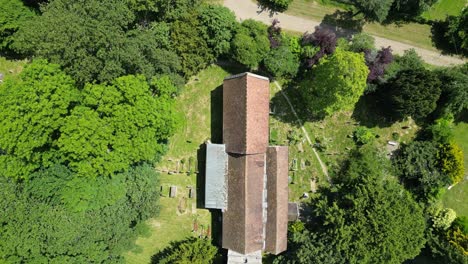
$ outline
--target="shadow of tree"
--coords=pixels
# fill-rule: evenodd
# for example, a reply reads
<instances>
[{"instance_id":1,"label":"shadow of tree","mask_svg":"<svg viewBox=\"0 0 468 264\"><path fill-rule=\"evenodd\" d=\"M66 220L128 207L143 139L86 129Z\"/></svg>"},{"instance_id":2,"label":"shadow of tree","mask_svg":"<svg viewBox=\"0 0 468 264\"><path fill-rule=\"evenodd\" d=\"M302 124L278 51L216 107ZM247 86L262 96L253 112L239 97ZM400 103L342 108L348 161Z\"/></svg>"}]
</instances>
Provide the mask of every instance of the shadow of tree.
<instances>
[{"instance_id":1,"label":"shadow of tree","mask_svg":"<svg viewBox=\"0 0 468 264\"><path fill-rule=\"evenodd\" d=\"M297 121L298 116L302 122L311 122L323 120L324 117L318 116L314 116L311 112L306 106L307 105L299 90L298 84L293 82L283 87L282 92L279 92L278 91L271 100L271 104L272 110L274 109L273 117L281 122L290 124L296 127L300 127L302 124ZM297 117L294 114L291 110L291 106L290 106L282 93L283 92L288 97L291 104L296 113Z\"/></svg>"},{"instance_id":2,"label":"shadow of tree","mask_svg":"<svg viewBox=\"0 0 468 264\"><path fill-rule=\"evenodd\" d=\"M365 21L362 19L356 19L353 15L353 11L346 11L336 10L333 14L329 14L325 15L325 16L321 22L320 27L328 29L334 32L337 37L344 38L350 38L357 33L362 32Z\"/></svg>"},{"instance_id":3,"label":"shadow of tree","mask_svg":"<svg viewBox=\"0 0 468 264\"><path fill-rule=\"evenodd\" d=\"M448 17L443 21L436 21L432 23L431 30L431 40L434 46L444 54L461 55L468 56L467 52L460 48L461 42L460 44L456 43L454 44L450 42L456 42L457 38L454 36L447 36L445 35L449 28L449 21L456 17ZM448 37L451 38L449 43L447 40Z\"/></svg>"},{"instance_id":4,"label":"shadow of tree","mask_svg":"<svg viewBox=\"0 0 468 264\"><path fill-rule=\"evenodd\" d=\"M362 125L370 128L375 126L382 128L391 126L397 120L391 113L390 104L389 99L387 94L383 92L377 92L375 93L369 94L361 96L359 100L356 104L352 116L352 118L359 122Z\"/></svg>"}]
</instances>

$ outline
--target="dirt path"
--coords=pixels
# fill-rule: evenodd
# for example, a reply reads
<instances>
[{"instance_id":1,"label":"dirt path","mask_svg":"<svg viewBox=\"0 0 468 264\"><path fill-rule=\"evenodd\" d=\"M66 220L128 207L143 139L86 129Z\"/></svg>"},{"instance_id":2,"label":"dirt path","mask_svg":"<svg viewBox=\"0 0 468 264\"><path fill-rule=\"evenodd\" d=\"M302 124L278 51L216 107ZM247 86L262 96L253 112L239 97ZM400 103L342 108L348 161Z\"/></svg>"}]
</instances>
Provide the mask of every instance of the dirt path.
<instances>
[{"instance_id":1,"label":"dirt path","mask_svg":"<svg viewBox=\"0 0 468 264\"><path fill-rule=\"evenodd\" d=\"M224 5L233 11L240 20L251 19L257 20L271 25L272 20L276 18L281 22L281 27L289 30L301 32L312 31L320 24L320 22L280 13L270 17L268 12L264 12L258 13L259 10L257 5L250 0L224 0ZM374 36L376 45L378 47L384 47L391 46L392 50L397 54L403 54L404 51L409 49L414 48L417 52L427 63L438 66L446 66L462 64L468 61L452 56L442 55L439 53L396 41Z\"/></svg>"},{"instance_id":2,"label":"dirt path","mask_svg":"<svg viewBox=\"0 0 468 264\"><path fill-rule=\"evenodd\" d=\"M327 178L327 181L331 183L331 179L329 176L327 168L323 162L322 161L316 150L313 146L312 142L308 133L306 129L304 128L302 120L299 117L288 97L284 92L282 88L276 80L274 83L277 88L281 93L289 105L291 109L291 110L295 116L300 127L304 134L309 145L312 149L320 165L323 172Z\"/></svg>"}]
</instances>

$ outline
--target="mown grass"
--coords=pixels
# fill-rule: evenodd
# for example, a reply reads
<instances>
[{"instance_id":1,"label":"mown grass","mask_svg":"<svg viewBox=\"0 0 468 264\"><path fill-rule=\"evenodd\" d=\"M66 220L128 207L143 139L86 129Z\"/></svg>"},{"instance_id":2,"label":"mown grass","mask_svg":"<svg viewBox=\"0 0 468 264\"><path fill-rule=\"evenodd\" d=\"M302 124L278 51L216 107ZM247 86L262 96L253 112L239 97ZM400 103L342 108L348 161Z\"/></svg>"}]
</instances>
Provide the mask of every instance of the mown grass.
<instances>
[{"instance_id":1,"label":"mown grass","mask_svg":"<svg viewBox=\"0 0 468 264\"><path fill-rule=\"evenodd\" d=\"M468 123L461 122L456 125L454 132L455 132L455 141L460 145L462 149L464 154L465 174L464 180L460 183L456 185L451 189L446 191L442 199L445 206L454 209L458 215L468 216L468 204L467 200L468 196L468 140Z\"/></svg>"},{"instance_id":2,"label":"mown grass","mask_svg":"<svg viewBox=\"0 0 468 264\"><path fill-rule=\"evenodd\" d=\"M272 100L272 113L270 116L270 145L289 145L289 175L290 179L289 192L289 200L297 202L302 201L303 194L315 191L319 186L328 184L326 177L322 171L319 162L313 153L312 147L307 142L296 118L292 112L288 103L273 83L270 87L270 92ZM287 136L293 133L300 136L298 142L292 141ZM282 120L289 120L287 123ZM297 164L295 167L294 162Z\"/></svg>"},{"instance_id":3,"label":"mown grass","mask_svg":"<svg viewBox=\"0 0 468 264\"><path fill-rule=\"evenodd\" d=\"M426 25L414 23L410 23L399 25L394 24L388 25L383 25L376 23L368 23L363 27L363 31L373 35L394 40L430 50L436 50L433 46L431 40L431 30L429 25ZM333 3L329 4L322 4L322 1L308 0L294 0L286 13L292 15L298 16L317 21L322 21L327 15L331 15L338 10L343 11L350 8L346 6L338 6Z\"/></svg>"},{"instance_id":4,"label":"mown grass","mask_svg":"<svg viewBox=\"0 0 468 264\"><path fill-rule=\"evenodd\" d=\"M337 113L319 120L313 118L305 108L300 94L294 85L290 85L285 91L291 100L294 107L304 122L304 126L311 137L313 143L319 142L324 148L319 152L322 159L326 164L331 174L338 169L341 162L348 157L350 151L356 147L353 137L354 130L359 126L364 126L372 129L377 136L375 143L377 148L386 153L391 153L388 149L388 141L397 141L401 143L406 143L411 141L419 130L419 128L413 120L409 119L398 121L390 120L378 114L376 107L372 102L373 98L368 98L367 101L363 100L357 103L354 111L346 111ZM296 120L286 115L285 117L279 117L280 121L296 125L291 120ZM397 134L397 139L395 139L393 134Z\"/></svg>"},{"instance_id":5,"label":"mown grass","mask_svg":"<svg viewBox=\"0 0 468 264\"><path fill-rule=\"evenodd\" d=\"M21 72L24 66L27 62L26 60L9 60L3 57L0 57L0 73L3 74L5 80L14 76L15 76Z\"/></svg>"},{"instance_id":6,"label":"mown grass","mask_svg":"<svg viewBox=\"0 0 468 264\"><path fill-rule=\"evenodd\" d=\"M448 16L453 15L451 16L456 16L460 14L462 10L468 3L466 0L438 0L429 10L425 11L422 15L423 18L430 20L443 20Z\"/></svg>"}]
</instances>

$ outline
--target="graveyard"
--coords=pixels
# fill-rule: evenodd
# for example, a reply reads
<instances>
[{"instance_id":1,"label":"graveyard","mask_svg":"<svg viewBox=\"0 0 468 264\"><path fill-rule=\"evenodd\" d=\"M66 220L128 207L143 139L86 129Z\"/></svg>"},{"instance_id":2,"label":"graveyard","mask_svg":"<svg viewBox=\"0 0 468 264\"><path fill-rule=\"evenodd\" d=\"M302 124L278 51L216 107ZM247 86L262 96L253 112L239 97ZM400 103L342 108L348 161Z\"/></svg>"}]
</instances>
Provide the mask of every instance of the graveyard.
<instances>
[{"instance_id":1,"label":"graveyard","mask_svg":"<svg viewBox=\"0 0 468 264\"><path fill-rule=\"evenodd\" d=\"M238 66L222 66L212 65L191 79L178 99L179 113L183 120L183 127L171 139L168 146L168 151L156 168L160 173L161 194L160 201L161 207L160 216L149 221L150 230L147 237L141 237L137 240L140 250L126 253L127 263L141 263L147 261L157 252L168 246L171 241L178 241L190 236L212 236L215 240L219 229L210 211L203 208L201 203L204 199L203 178L205 159L203 145L208 140L220 140L222 127L220 114L222 110L220 90L224 77L246 71ZM310 145L306 141L302 131L285 99L281 96L278 89L271 82L270 89L270 145L289 145L289 202L300 202L311 198L319 187L329 184ZM331 169L344 158L354 145L352 134L358 123L351 117L351 113L343 112L316 122L305 122L304 127L308 132L323 162ZM374 128L379 137L376 142L385 151L392 134L396 132L401 135L400 141L409 140L414 136L418 129L412 120L406 120L385 128ZM296 106L294 91L286 90L287 94L292 100ZM288 86L287 82L281 85ZM219 218L220 214L214 217Z\"/></svg>"}]
</instances>

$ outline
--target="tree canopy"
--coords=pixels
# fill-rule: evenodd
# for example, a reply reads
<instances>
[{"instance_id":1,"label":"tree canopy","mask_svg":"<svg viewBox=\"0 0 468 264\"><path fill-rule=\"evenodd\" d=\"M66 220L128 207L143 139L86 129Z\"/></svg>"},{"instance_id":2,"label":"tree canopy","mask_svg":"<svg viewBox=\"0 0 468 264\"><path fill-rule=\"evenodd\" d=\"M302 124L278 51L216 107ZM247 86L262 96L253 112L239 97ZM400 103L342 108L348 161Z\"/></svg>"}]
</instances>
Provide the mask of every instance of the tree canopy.
<instances>
[{"instance_id":1,"label":"tree canopy","mask_svg":"<svg viewBox=\"0 0 468 264\"><path fill-rule=\"evenodd\" d=\"M294 0L258 0L258 3L261 8L271 10L269 11L273 13L278 12L283 12L287 10L289 6L293 1Z\"/></svg>"},{"instance_id":2,"label":"tree canopy","mask_svg":"<svg viewBox=\"0 0 468 264\"><path fill-rule=\"evenodd\" d=\"M24 5L23 1L19 0L0 0L0 51L4 51L6 52L10 51L13 40L12 35L26 22L31 19L35 18L35 12L30 8Z\"/></svg>"},{"instance_id":3,"label":"tree canopy","mask_svg":"<svg viewBox=\"0 0 468 264\"><path fill-rule=\"evenodd\" d=\"M366 86L366 81L369 71L364 61L364 55L338 49L334 53L320 60L319 64L313 68L308 77L300 85L301 92L307 104L314 114L319 116L328 115L341 110L351 110L362 95Z\"/></svg>"},{"instance_id":4,"label":"tree canopy","mask_svg":"<svg viewBox=\"0 0 468 264\"><path fill-rule=\"evenodd\" d=\"M366 148L352 154L350 159L334 179L334 186L320 190L320 195L309 203L310 215L307 219L305 230L292 235L291 242L288 246L289 252L276 260L277 263L400 263L418 255L423 247L425 242L424 234L425 226L425 221L421 207L413 199L411 194L406 191L390 173L388 162L376 152Z\"/></svg>"},{"instance_id":5,"label":"tree canopy","mask_svg":"<svg viewBox=\"0 0 468 264\"><path fill-rule=\"evenodd\" d=\"M120 77L110 84L87 84L81 91L76 88L72 79L60 70L58 65L39 60L26 67L17 79L8 81L0 90L0 94L3 99L0 103L0 131L3 135L0 140L0 148L3 152L0 156L0 175L17 178L24 178L41 167L48 167L55 163L67 164L72 171L87 177L102 175L112 176L114 173L124 171L131 165L145 161L154 162L164 150L163 144L172 133L177 123L172 97L164 92L168 89L177 90L162 86L160 94L152 95L158 92L158 87L151 88L143 76L130 76ZM166 83L170 83L169 78L164 76Z\"/></svg>"},{"instance_id":6,"label":"tree canopy","mask_svg":"<svg viewBox=\"0 0 468 264\"><path fill-rule=\"evenodd\" d=\"M136 38L135 33L139 30L131 30L136 17L124 1L110 0L100 1L96 0L84 1L54 0L42 8L42 15L28 21L23 25L15 35L12 47L19 53L47 58L50 62L60 64L66 73L70 75L81 85L95 81L102 82L109 82L118 77L129 74L147 74L150 79L154 74L167 74L178 72L180 62L175 54L160 44L167 43L164 27L158 26L148 29L140 29L144 36Z\"/></svg>"},{"instance_id":7,"label":"tree canopy","mask_svg":"<svg viewBox=\"0 0 468 264\"><path fill-rule=\"evenodd\" d=\"M449 177L440 171L437 157L439 150L439 143L430 141L415 141L404 147L395 160L396 166L400 172L400 176L408 189L413 191L418 197L424 201L430 200L439 197L441 189L451 184L451 181Z\"/></svg>"},{"instance_id":8,"label":"tree canopy","mask_svg":"<svg viewBox=\"0 0 468 264\"><path fill-rule=\"evenodd\" d=\"M235 36L231 44L232 46L233 55L234 59L251 69L256 69L264 58L270 49L270 44L267 33L267 27L260 22L249 19L242 22L238 32Z\"/></svg>"},{"instance_id":9,"label":"tree canopy","mask_svg":"<svg viewBox=\"0 0 468 264\"><path fill-rule=\"evenodd\" d=\"M230 50L230 44L233 37L238 26L235 15L232 11L225 7L217 5L205 5L200 6L198 10L201 29L204 38L216 57L227 54Z\"/></svg>"},{"instance_id":10,"label":"tree canopy","mask_svg":"<svg viewBox=\"0 0 468 264\"><path fill-rule=\"evenodd\" d=\"M357 10L357 14L362 13L365 19L369 21L373 21L381 23L383 22L402 21L400 20L407 21L418 16L435 2L434 0L346 0L345 2L352 4Z\"/></svg>"},{"instance_id":11,"label":"tree canopy","mask_svg":"<svg viewBox=\"0 0 468 264\"><path fill-rule=\"evenodd\" d=\"M441 93L440 86L440 82L435 74L429 70L421 69L410 69L408 70L400 71L395 77L389 80L385 85L390 97L392 110L398 117L402 118L410 116L417 120L421 120L425 118L436 109L437 103Z\"/></svg>"},{"instance_id":12,"label":"tree canopy","mask_svg":"<svg viewBox=\"0 0 468 264\"><path fill-rule=\"evenodd\" d=\"M71 173L65 166L55 166L43 171L35 173L28 182L16 182L8 178L0 177L0 204L2 228L0 230L0 262L13 263L124 263L123 253L135 247L134 242L137 236L142 234L144 230L144 221L153 216L158 212L157 202L159 197L157 175L149 165L143 165L130 170L126 173L118 176L120 181L103 177L98 183L93 184L94 189L80 190L83 184L72 190L76 183L67 178ZM85 203L89 203L85 210ZM74 200L69 200L72 195Z\"/></svg>"},{"instance_id":13,"label":"tree canopy","mask_svg":"<svg viewBox=\"0 0 468 264\"><path fill-rule=\"evenodd\" d=\"M204 238L187 238L185 240L173 243L167 248L157 255L153 256L153 260L160 264L184 263L205 264L209 264L213 263L214 259L218 253L218 249L211 244L211 240Z\"/></svg>"}]
</instances>

